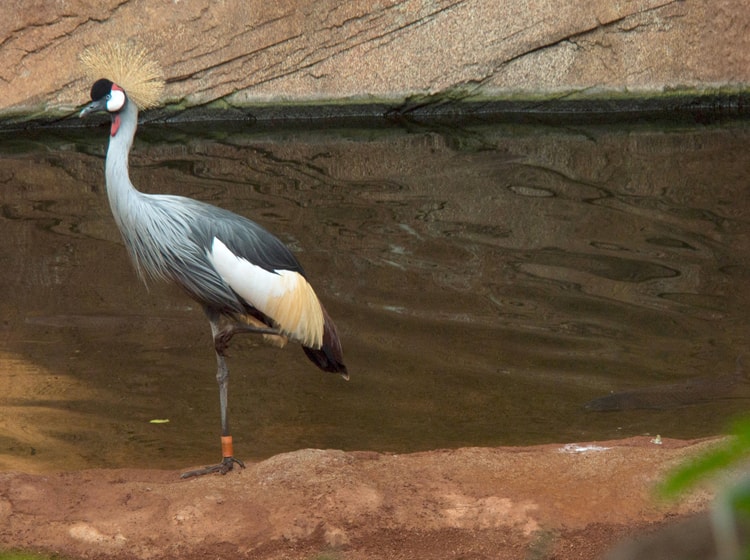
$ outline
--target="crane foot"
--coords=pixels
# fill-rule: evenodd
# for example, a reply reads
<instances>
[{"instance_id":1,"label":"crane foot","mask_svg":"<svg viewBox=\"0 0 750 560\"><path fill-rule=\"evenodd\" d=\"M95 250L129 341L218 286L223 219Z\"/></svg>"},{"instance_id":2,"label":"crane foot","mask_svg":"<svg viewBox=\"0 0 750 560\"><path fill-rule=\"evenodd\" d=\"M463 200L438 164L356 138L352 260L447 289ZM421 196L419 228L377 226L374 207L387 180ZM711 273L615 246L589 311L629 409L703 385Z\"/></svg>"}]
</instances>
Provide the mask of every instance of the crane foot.
<instances>
[{"instance_id":1,"label":"crane foot","mask_svg":"<svg viewBox=\"0 0 750 560\"><path fill-rule=\"evenodd\" d=\"M243 462L233 457L229 456L230 457L224 457L221 463L190 471L181 474L180 478L184 479L202 475L218 473L223 475L226 474L233 469L233 465L236 464L242 468L246 468Z\"/></svg>"}]
</instances>

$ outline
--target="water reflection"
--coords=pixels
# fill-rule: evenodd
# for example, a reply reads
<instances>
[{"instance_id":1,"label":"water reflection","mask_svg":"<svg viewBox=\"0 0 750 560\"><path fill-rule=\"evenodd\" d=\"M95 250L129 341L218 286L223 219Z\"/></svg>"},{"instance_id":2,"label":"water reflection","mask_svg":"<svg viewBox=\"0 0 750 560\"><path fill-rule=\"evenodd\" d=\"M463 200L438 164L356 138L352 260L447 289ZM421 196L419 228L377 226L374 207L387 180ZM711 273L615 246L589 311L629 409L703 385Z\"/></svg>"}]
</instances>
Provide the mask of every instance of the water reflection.
<instances>
[{"instance_id":1,"label":"water reflection","mask_svg":"<svg viewBox=\"0 0 750 560\"><path fill-rule=\"evenodd\" d=\"M730 416L749 408L750 384L732 377L736 356L747 352L750 273L748 125L737 122L714 126L588 126L579 128L515 125L404 129L268 130L221 124L199 127L143 127L130 165L133 182L144 191L191 195L249 216L276 233L295 250L340 330L352 382L317 372L298 348L270 349L247 337L234 339L231 355L230 411L238 457L257 458L304 446L406 451L453 446L578 441L646 433L685 438L718 433ZM102 169L107 129L16 134L0 136L0 311L0 468L39 470L108 466L182 467L217 460L218 403L208 325L199 309L175 289L157 284L145 289L131 268L106 204ZM714 377L736 380L689 407L675 408L670 398L646 410L587 411L583 404L603 395ZM153 418L169 418L169 424L149 424Z\"/></svg>"}]
</instances>

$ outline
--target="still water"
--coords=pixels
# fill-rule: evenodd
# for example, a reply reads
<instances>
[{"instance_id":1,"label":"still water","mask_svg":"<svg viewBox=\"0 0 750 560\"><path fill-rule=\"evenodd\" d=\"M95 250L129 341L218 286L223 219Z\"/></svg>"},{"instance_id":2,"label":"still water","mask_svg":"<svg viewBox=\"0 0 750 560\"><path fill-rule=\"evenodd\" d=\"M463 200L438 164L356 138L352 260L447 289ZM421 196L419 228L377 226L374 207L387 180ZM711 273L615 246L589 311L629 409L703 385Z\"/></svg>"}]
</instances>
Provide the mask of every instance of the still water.
<instances>
[{"instance_id":1,"label":"still water","mask_svg":"<svg viewBox=\"0 0 750 560\"><path fill-rule=\"evenodd\" d=\"M736 357L746 354L750 331L750 123L738 121L715 124L497 124L369 127L303 130L226 124L141 127L131 160L131 178L140 190L192 196L246 215L273 231L294 250L339 329L352 381L318 371L295 345L279 351L249 336L236 336L230 351L230 418L237 457L250 460L305 447L402 452L469 445L512 445L581 441L646 434L685 438L719 434L733 416L750 410L750 386L744 374L734 375ZM39 471L93 467L180 468L219 460L219 407L209 327L200 309L175 288L158 284L144 286L130 266L107 205L102 178L107 128L0 134L0 468ZM584 406L594 399L623 392L636 396L602 406Z\"/></svg>"}]
</instances>

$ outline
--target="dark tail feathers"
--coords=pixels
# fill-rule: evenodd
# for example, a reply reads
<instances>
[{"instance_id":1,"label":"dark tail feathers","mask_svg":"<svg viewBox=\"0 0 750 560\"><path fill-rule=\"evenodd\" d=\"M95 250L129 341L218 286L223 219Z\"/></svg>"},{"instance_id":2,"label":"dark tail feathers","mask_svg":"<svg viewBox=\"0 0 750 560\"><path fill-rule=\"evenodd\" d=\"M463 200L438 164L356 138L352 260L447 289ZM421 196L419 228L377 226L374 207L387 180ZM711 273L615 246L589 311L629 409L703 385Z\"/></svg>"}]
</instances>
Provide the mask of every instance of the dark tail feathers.
<instances>
[{"instance_id":1,"label":"dark tail feathers","mask_svg":"<svg viewBox=\"0 0 750 560\"><path fill-rule=\"evenodd\" d=\"M348 371L343 361L343 353L335 325L325 309L323 307L324 325L324 330L323 343L321 349L314 349L303 345L303 349L308 358L318 367L324 371L341 374L344 379L349 379Z\"/></svg>"}]
</instances>

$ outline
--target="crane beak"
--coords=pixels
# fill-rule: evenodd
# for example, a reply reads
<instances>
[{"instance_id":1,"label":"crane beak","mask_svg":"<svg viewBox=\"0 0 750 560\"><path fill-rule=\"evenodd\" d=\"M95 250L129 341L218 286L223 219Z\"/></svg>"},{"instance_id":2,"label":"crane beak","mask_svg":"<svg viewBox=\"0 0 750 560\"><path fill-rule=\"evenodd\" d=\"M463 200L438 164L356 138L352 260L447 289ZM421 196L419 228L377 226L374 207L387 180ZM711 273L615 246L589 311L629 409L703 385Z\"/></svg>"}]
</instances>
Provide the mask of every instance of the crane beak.
<instances>
[{"instance_id":1,"label":"crane beak","mask_svg":"<svg viewBox=\"0 0 750 560\"><path fill-rule=\"evenodd\" d=\"M103 98L99 100L93 101L89 104L83 108L79 114L79 118L83 118L89 114L101 111L106 111L106 100L107 99Z\"/></svg>"}]
</instances>

